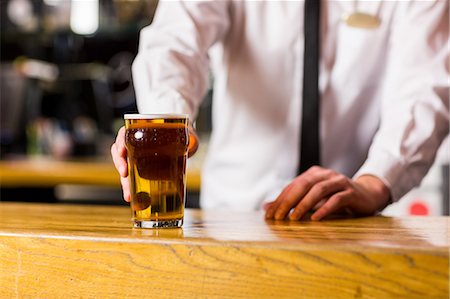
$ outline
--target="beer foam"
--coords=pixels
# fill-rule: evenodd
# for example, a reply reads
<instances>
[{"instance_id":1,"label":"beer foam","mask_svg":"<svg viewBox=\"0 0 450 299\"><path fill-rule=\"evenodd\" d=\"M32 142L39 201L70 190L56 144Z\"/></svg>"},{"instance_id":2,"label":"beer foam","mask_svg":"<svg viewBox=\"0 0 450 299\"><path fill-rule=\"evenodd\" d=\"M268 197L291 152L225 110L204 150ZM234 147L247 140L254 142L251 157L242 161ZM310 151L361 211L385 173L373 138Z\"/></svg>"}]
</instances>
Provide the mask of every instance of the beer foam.
<instances>
[{"instance_id":1,"label":"beer foam","mask_svg":"<svg viewBox=\"0 0 450 299\"><path fill-rule=\"evenodd\" d=\"M138 119L171 119L188 118L188 114L174 113L153 114L139 114L135 113L137 114L124 114L124 119L129 119L133 120Z\"/></svg>"}]
</instances>

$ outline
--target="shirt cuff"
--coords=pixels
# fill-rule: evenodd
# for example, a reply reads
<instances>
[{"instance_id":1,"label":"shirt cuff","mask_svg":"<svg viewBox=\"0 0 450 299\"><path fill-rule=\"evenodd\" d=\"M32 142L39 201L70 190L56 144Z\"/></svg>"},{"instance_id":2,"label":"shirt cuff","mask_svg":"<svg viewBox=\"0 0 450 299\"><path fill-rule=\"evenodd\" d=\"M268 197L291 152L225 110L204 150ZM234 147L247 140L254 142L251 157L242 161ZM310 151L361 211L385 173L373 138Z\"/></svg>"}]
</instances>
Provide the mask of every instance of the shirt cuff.
<instances>
[{"instance_id":1,"label":"shirt cuff","mask_svg":"<svg viewBox=\"0 0 450 299\"><path fill-rule=\"evenodd\" d=\"M139 113L148 114L162 114L166 113L171 114L173 113L188 114L191 122L193 122L195 115L193 115L193 110L189 107L188 103L177 91L173 90L160 90L156 91L152 91L147 95L145 100L141 100L137 102Z\"/></svg>"},{"instance_id":2,"label":"shirt cuff","mask_svg":"<svg viewBox=\"0 0 450 299\"><path fill-rule=\"evenodd\" d=\"M378 152L375 156L369 157L366 161L353 177L355 179L363 175L371 175L376 177L383 181L390 191L391 197L391 202L396 202L408 192L418 183L413 173L409 173L407 164L401 159L385 152Z\"/></svg>"}]
</instances>

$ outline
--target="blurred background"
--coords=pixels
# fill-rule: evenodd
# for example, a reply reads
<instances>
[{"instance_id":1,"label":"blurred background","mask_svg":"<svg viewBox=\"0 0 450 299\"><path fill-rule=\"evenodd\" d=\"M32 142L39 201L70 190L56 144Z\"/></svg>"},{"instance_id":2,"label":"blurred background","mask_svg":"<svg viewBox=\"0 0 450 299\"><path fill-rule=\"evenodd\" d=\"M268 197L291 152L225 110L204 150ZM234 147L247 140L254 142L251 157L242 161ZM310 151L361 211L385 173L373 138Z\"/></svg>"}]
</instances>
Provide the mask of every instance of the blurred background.
<instances>
[{"instance_id":1,"label":"blurred background","mask_svg":"<svg viewBox=\"0 0 450 299\"><path fill-rule=\"evenodd\" d=\"M53 202L57 203L123 204L118 177L110 160L110 148L118 129L123 123L123 113L137 111L131 75L131 64L137 52L139 32L141 28L151 23L157 4L157 0L0 0L0 40L0 200ZM449 143L447 139L441 149L437 161L422 185L408 194L405 199L383 211L387 215L449 215L448 182ZM200 170L207 147L211 123L211 101L212 89L208 91L196 121L201 143L199 152L188 163L188 207L197 207L200 188Z\"/></svg>"},{"instance_id":2,"label":"blurred background","mask_svg":"<svg viewBox=\"0 0 450 299\"><path fill-rule=\"evenodd\" d=\"M113 142L117 131L123 124L123 113L137 111L131 75L131 64L137 52L139 32L141 28L151 23L157 4L157 0L0 0L1 24L1 53L0 82L1 86L0 111L0 168L1 200L99 203L104 204L122 204L119 182L110 158L110 147ZM192 176L189 186L191 206L197 206L199 186L199 163L207 146L205 145L196 158L189 162ZM210 127L210 92L200 110L197 126L203 140L207 140Z\"/></svg>"}]
</instances>

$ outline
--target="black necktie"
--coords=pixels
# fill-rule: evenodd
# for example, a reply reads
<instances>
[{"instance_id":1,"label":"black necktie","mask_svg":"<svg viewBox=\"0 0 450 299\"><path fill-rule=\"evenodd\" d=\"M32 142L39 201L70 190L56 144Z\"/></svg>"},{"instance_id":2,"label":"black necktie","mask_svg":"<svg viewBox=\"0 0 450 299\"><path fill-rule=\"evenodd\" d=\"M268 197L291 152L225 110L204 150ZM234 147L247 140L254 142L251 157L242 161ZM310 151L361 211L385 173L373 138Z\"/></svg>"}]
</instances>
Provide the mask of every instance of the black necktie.
<instances>
[{"instance_id":1,"label":"black necktie","mask_svg":"<svg viewBox=\"0 0 450 299\"><path fill-rule=\"evenodd\" d=\"M319 70L319 45L320 33L319 29L320 17L320 0L305 0L304 33L305 37L304 60L303 87L303 96L302 119L300 142L300 162L298 172L299 174L305 171L311 166L320 164L319 129L319 90L318 86Z\"/></svg>"}]
</instances>

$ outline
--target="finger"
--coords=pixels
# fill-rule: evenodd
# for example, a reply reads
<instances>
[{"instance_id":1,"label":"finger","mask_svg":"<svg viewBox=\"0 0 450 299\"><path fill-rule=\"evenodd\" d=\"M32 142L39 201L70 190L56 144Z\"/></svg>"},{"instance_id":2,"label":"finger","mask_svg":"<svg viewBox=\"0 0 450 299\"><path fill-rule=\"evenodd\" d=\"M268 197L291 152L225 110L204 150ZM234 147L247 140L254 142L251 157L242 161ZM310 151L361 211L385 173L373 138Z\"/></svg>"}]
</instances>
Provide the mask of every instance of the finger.
<instances>
[{"instance_id":1,"label":"finger","mask_svg":"<svg viewBox=\"0 0 450 299\"><path fill-rule=\"evenodd\" d=\"M126 159L121 156L118 152L116 143L114 143L111 147L111 155L116 169L121 177L127 177L128 175L127 163Z\"/></svg>"},{"instance_id":2,"label":"finger","mask_svg":"<svg viewBox=\"0 0 450 299\"><path fill-rule=\"evenodd\" d=\"M277 220L283 220L289 212L303 197L307 192L313 185L312 181L302 180L297 181L299 182L294 183L291 189L283 196L282 200L279 200L279 204L273 208L275 208L274 218Z\"/></svg>"},{"instance_id":3,"label":"finger","mask_svg":"<svg viewBox=\"0 0 450 299\"><path fill-rule=\"evenodd\" d=\"M313 211L317 210L326 203L326 202L328 198L324 198L318 202L312 209Z\"/></svg>"},{"instance_id":4,"label":"finger","mask_svg":"<svg viewBox=\"0 0 450 299\"><path fill-rule=\"evenodd\" d=\"M190 125L189 126L189 138L188 153L188 157L190 157L194 155L198 149L199 145L199 138L196 133L194 128Z\"/></svg>"},{"instance_id":5,"label":"finger","mask_svg":"<svg viewBox=\"0 0 450 299\"><path fill-rule=\"evenodd\" d=\"M123 195L123 197L126 202L130 202L131 200L131 196L130 192L129 181L127 177L121 177L120 179L122 187Z\"/></svg>"},{"instance_id":6,"label":"finger","mask_svg":"<svg viewBox=\"0 0 450 299\"><path fill-rule=\"evenodd\" d=\"M271 201L273 202L267 202L262 205L262 209L263 207L264 211L268 212L266 211L271 208L271 205L272 207L275 203L275 201Z\"/></svg>"},{"instance_id":7,"label":"finger","mask_svg":"<svg viewBox=\"0 0 450 299\"><path fill-rule=\"evenodd\" d=\"M125 145L125 127L121 127L119 131L118 132L115 143L112 145L111 149L111 153L113 160L115 166L120 176L124 177L128 176L128 170L126 156L127 158L127 151Z\"/></svg>"},{"instance_id":8,"label":"finger","mask_svg":"<svg viewBox=\"0 0 450 299\"><path fill-rule=\"evenodd\" d=\"M276 213L279 213L278 217L285 216L286 212L283 210L288 208L284 207L282 211L278 212L280 205L288 198L293 197L289 194L295 194L300 197L302 188L310 188L307 183L313 175L317 175L318 172L322 172L320 167L312 167L304 173L293 180L290 184L285 187L277 198L274 204L270 206L266 212L266 219L271 219L276 218ZM292 190L293 188L299 189L301 190ZM290 199L295 201L295 198ZM301 184L307 184L306 186ZM299 197L298 200L302 200ZM297 186L300 184L301 186Z\"/></svg>"},{"instance_id":9,"label":"finger","mask_svg":"<svg viewBox=\"0 0 450 299\"><path fill-rule=\"evenodd\" d=\"M333 194L344 190L348 185L348 180L345 176L341 175L334 175L329 178L319 182L312 187L309 191L304 197L302 201L298 203L298 204L293 211L290 216L290 220L298 220L302 218L306 213L314 208L319 202Z\"/></svg>"},{"instance_id":10,"label":"finger","mask_svg":"<svg viewBox=\"0 0 450 299\"><path fill-rule=\"evenodd\" d=\"M281 203L287 192L290 192L294 185L292 181L291 183L286 186L278 196L275 201L271 202L269 206L267 207L266 212L265 218L268 219L273 219L277 208L280 203Z\"/></svg>"},{"instance_id":11,"label":"finger","mask_svg":"<svg viewBox=\"0 0 450 299\"><path fill-rule=\"evenodd\" d=\"M318 167L311 167L310 169L298 177L293 181L293 187L284 194L283 198L279 200L279 204L274 208L276 209L274 217L277 221L278 220L284 219L291 209L298 204L314 185L318 182L328 177L331 173L329 170Z\"/></svg>"},{"instance_id":12,"label":"finger","mask_svg":"<svg viewBox=\"0 0 450 299\"><path fill-rule=\"evenodd\" d=\"M311 220L317 221L322 219L327 216L340 210L348 205L350 192L351 191L347 190L345 191L339 192L331 196L328 201L311 216Z\"/></svg>"},{"instance_id":13,"label":"finger","mask_svg":"<svg viewBox=\"0 0 450 299\"><path fill-rule=\"evenodd\" d=\"M117 152L121 157L125 158L127 154L127 151L125 145L125 128L123 125L119 130L116 138L115 145L116 143Z\"/></svg>"}]
</instances>

